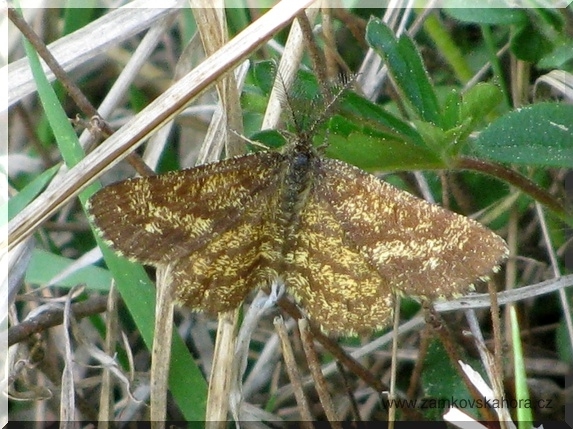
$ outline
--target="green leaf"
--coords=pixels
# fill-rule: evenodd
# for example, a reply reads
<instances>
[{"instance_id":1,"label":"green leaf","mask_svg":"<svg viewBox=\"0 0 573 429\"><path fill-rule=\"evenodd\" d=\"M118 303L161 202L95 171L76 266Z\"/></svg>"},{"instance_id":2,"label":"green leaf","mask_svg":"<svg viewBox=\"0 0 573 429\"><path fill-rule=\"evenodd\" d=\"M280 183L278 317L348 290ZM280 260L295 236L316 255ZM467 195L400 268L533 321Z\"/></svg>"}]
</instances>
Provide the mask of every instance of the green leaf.
<instances>
[{"instance_id":1,"label":"green leaf","mask_svg":"<svg viewBox=\"0 0 573 429\"><path fill-rule=\"evenodd\" d=\"M560 360L571 365L573 362L573 353L571 347L569 335L567 327L567 323L565 318L562 318L556 330L555 335L556 346L557 350ZM572 293L568 293L570 299L571 299Z\"/></svg>"},{"instance_id":2,"label":"green leaf","mask_svg":"<svg viewBox=\"0 0 573 429\"><path fill-rule=\"evenodd\" d=\"M30 261L26 274L26 282L41 285L45 285L62 272L72 265L76 261L39 249L34 249ZM68 276L57 281L54 286L70 288L75 285L84 283L89 290L96 291L108 292L111 284L112 276L108 270L98 267L90 265L77 270Z\"/></svg>"},{"instance_id":3,"label":"green leaf","mask_svg":"<svg viewBox=\"0 0 573 429\"><path fill-rule=\"evenodd\" d=\"M384 22L377 18L371 18L367 26L366 39L369 44L379 55L383 57L400 91L418 116L423 120L437 125L441 125L440 111L436 95L423 64L422 59L413 42L408 36L403 35L398 39L394 38L394 33Z\"/></svg>"},{"instance_id":4,"label":"green leaf","mask_svg":"<svg viewBox=\"0 0 573 429\"><path fill-rule=\"evenodd\" d=\"M272 89L277 67L275 62L271 61L262 61L254 64L253 67L253 74L256 85L262 90L264 94L269 95Z\"/></svg>"},{"instance_id":5,"label":"green leaf","mask_svg":"<svg viewBox=\"0 0 573 429\"><path fill-rule=\"evenodd\" d=\"M342 95L341 108L341 112L348 116L352 116L356 123L360 122L364 126L380 132L384 132L395 136L396 139L400 138L421 147L427 148L422 136L411 125L399 118L389 113L382 107L352 92L349 92Z\"/></svg>"},{"instance_id":6,"label":"green leaf","mask_svg":"<svg viewBox=\"0 0 573 429\"><path fill-rule=\"evenodd\" d=\"M495 161L515 164L562 167L571 167L573 163L573 106L564 104L552 103L541 103L513 111L499 118L483 131L475 141L474 148L478 155Z\"/></svg>"},{"instance_id":7,"label":"green leaf","mask_svg":"<svg viewBox=\"0 0 573 429\"><path fill-rule=\"evenodd\" d=\"M549 9L536 8L538 9L527 9L528 20L520 25L511 41L511 51L520 59L535 63L553 50L555 45L559 43L560 40L564 40L562 33L564 22L563 17L556 11Z\"/></svg>"},{"instance_id":8,"label":"green leaf","mask_svg":"<svg viewBox=\"0 0 573 429\"><path fill-rule=\"evenodd\" d=\"M510 41L511 50L519 60L535 63L553 50L553 43L537 30L536 26L529 22L528 23L520 27Z\"/></svg>"},{"instance_id":9,"label":"green leaf","mask_svg":"<svg viewBox=\"0 0 573 429\"><path fill-rule=\"evenodd\" d=\"M518 24L526 22L528 18L526 12L520 9L511 8L488 8L486 3L478 8L466 8L467 0L447 0L444 4L444 11L450 16L462 22L492 25L498 24L503 25Z\"/></svg>"},{"instance_id":10,"label":"green leaf","mask_svg":"<svg viewBox=\"0 0 573 429\"><path fill-rule=\"evenodd\" d=\"M433 152L437 154L444 155L449 145L450 140L446 132L442 129L430 123L422 121L413 121L417 129L423 137L427 145Z\"/></svg>"},{"instance_id":11,"label":"green leaf","mask_svg":"<svg viewBox=\"0 0 573 429\"><path fill-rule=\"evenodd\" d=\"M386 139L357 132L351 133L346 137L339 135L330 135L328 140L329 144L325 151L327 157L338 159L370 172L383 171L395 171L425 169L440 169L445 168L445 164L428 149L423 149L418 146L403 140Z\"/></svg>"},{"instance_id":12,"label":"green leaf","mask_svg":"<svg viewBox=\"0 0 573 429\"><path fill-rule=\"evenodd\" d=\"M97 0L68 0L64 12L64 22L61 36L70 34L90 23L94 19L94 15L97 11Z\"/></svg>"},{"instance_id":13,"label":"green leaf","mask_svg":"<svg viewBox=\"0 0 573 429\"><path fill-rule=\"evenodd\" d=\"M286 140L283 134L276 130L262 130L250 136L250 140L258 142L270 149L276 149L281 147L286 144ZM248 145L248 152L257 152L265 149L257 145L250 143Z\"/></svg>"},{"instance_id":14,"label":"green leaf","mask_svg":"<svg viewBox=\"0 0 573 429\"><path fill-rule=\"evenodd\" d=\"M448 356L442 345L436 339L430 343L425 359L421 379L421 383L426 400L429 405L428 412L433 414L426 416L431 419L441 419L443 411L440 401L443 400L443 405L447 405L447 402L453 399L457 401L462 411L473 415L477 417L475 402L468 391L460 375L452 365ZM477 368L481 369L481 365L476 359L470 359L467 363L475 369ZM461 408L461 404L467 404L469 408ZM431 400L436 400L435 406L431 405Z\"/></svg>"},{"instance_id":15,"label":"green leaf","mask_svg":"<svg viewBox=\"0 0 573 429\"><path fill-rule=\"evenodd\" d=\"M462 99L461 95L457 90L453 89L447 96L444 104L443 113L443 126L445 130L450 129L456 127L460 122L463 117L461 113Z\"/></svg>"},{"instance_id":16,"label":"green leaf","mask_svg":"<svg viewBox=\"0 0 573 429\"><path fill-rule=\"evenodd\" d=\"M338 159L365 170L373 172L382 171L395 171L425 169L440 169L445 168L445 164L427 147L421 147L395 134L365 127L336 114L328 123L328 130L320 133L315 137L314 142L316 146L326 145L325 157ZM269 148L275 149L281 147L287 143L283 134L275 130L265 130L250 136L251 140L257 141ZM249 150L253 152L264 150L254 145L249 145ZM372 126L372 121L367 123Z\"/></svg>"},{"instance_id":17,"label":"green leaf","mask_svg":"<svg viewBox=\"0 0 573 429\"><path fill-rule=\"evenodd\" d=\"M471 118L473 123L484 120L487 115L503 102L503 94L500 88L496 85L489 83L478 83L464 94L462 99L461 114L461 118Z\"/></svg>"},{"instance_id":18,"label":"green leaf","mask_svg":"<svg viewBox=\"0 0 573 429\"><path fill-rule=\"evenodd\" d=\"M59 169L60 165L55 165L38 176L31 182L27 185L17 194L9 199L9 201L0 207L0 213L2 213L0 225L10 220L21 211L32 201L39 195L56 174ZM7 216L3 215L7 212Z\"/></svg>"},{"instance_id":19,"label":"green leaf","mask_svg":"<svg viewBox=\"0 0 573 429\"><path fill-rule=\"evenodd\" d=\"M555 46L554 49L539 60L536 67L547 69L564 69L571 70L573 67L573 39L560 40Z\"/></svg>"}]
</instances>

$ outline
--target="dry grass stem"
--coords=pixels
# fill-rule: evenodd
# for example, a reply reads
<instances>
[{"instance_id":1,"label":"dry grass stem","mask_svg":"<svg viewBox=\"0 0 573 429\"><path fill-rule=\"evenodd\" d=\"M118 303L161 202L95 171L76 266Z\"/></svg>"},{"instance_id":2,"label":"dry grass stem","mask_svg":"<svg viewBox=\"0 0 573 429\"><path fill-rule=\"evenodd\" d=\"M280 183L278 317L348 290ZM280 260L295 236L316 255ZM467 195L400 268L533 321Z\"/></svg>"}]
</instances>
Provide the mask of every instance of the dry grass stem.
<instances>
[{"instance_id":1,"label":"dry grass stem","mask_svg":"<svg viewBox=\"0 0 573 429\"><path fill-rule=\"evenodd\" d=\"M315 387L327 419L334 428L341 428L340 419L336 411L334 404L330 395L329 390L321 370L320 364L316 350L314 348L313 337L306 319L299 319L298 324L304 351L310 371L315 383Z\"/></svg>"},{"instance_id":2,"label":"dry grass stem","mask_svg":"<svg viewBox=\"0 0 573 429\"><path fill-rule=\"evenodd\" d=\"M150 385L151 385L150 416L151 421L159 427L163 427L166 419L166 414L169 368L173 328L174 303L170 285L168 282L170 266L158 268L157 273L156 305L153 346L152 347L151 366Z\"/></svg>"},{"instance_id":3,"label":"dry grass stem","mask_svg":"<svg viewBox=\"0 0 573 429\"><path fill-rule=\"evenodd\" d=\"M308 429L313 426L307 423L313 420L313 419L303 388L300 374L288 336L288 334L282 317L276 317L274 321L275 328L278 334L281 343L281 347L288 375L292 385L295 398L299 408L301 425Z\"/></svg>"}]
</instances>

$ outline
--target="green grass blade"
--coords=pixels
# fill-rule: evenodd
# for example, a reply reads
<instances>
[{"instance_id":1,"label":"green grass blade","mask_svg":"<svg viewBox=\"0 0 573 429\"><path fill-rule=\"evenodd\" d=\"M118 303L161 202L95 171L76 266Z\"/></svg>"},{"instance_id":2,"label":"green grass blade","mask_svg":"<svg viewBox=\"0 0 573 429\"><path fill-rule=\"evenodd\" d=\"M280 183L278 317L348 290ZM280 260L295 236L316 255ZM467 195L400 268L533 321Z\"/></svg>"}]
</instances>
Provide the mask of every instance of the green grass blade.
<instances>
[{"instance_id":1,"label":"green grass blade","mask_svg":"<svg viewBox=\"0 0 573 429\"><path fill-rule=\"evenodd\" d=\"M105 260L117 283L118 288L147 346L152 348L155 307L155 289L141 265L132 264L117 255L103 244L100 239L96 238ZM174 335L170 370L169 387L185 418L191 421L204 419L207 393L207 385L200 371L179 335ZM84 152L70 123L56 95L43 72L37 54L27 42L26 49L41 101L65 162L70 167L78 163L84 156ZM79 194L79 199L84 207L90 196L101 187L95 182Z\"/></svg>"}]
</instances>

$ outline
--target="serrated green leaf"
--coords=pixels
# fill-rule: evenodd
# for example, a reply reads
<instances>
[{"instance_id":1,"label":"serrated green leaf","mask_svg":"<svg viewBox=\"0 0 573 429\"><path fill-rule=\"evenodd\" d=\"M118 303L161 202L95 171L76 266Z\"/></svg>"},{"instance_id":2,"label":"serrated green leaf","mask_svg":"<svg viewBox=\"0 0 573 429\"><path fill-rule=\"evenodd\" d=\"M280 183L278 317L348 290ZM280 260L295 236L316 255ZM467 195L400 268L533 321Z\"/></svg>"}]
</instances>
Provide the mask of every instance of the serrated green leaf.
<instances>
[{"instance_id":1,"label":"serrated green leaf","mask_svg":"<svg viewBox=\"0 0 573 429\"><path fill-rule=\"evenodd\" d=\"M256 85L262 90L264 94L269 95L272 89L275 76L276 72L276 63L272 61L262 61L260 62L256 62L253 66L253 75Z\"/></svg>"},{"instance_id":2,"label":"serrated green leaf","mask_svg":"<svg viewBox=\"0 0 573 429\"><path fill-rule=\"evenodd\" d=\"M474 143L474 149L478 155L495 161L515 164L562 167L571 167L573 163L573 106L559 103L540 103L510 112L495 121L481 133Z\"/></svg>"}]
</instances>

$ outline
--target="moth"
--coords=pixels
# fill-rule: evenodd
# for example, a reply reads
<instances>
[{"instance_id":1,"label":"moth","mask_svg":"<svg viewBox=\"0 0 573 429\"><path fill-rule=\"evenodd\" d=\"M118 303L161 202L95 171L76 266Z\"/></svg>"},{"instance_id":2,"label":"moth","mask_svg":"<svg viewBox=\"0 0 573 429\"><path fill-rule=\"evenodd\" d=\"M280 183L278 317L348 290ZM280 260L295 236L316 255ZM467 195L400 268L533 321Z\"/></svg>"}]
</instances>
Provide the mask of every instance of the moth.
<instances>
[{"instance_id":1,"label":"moth","mask_svg":"<svg viewBox=\"0 0 573 429\"><path fill-rule=\"evenodd\" d=\"M160 175L130 179L105 187L89 200L89 213L99 232L109 246L129 259L153 266L169 266L168 282L178 303L196 310L217 313L237 308L249 293L278 279L312 320L325 331L351 335L387 326L392 318L394 293L430 299L456 297L469 291L476 280L486 278L506 258L508 251L504 240L477 222L412 196L349 164L322 156L309 137L302 134L281 151L260 152Z\"/></svg>"}]
</instances>

